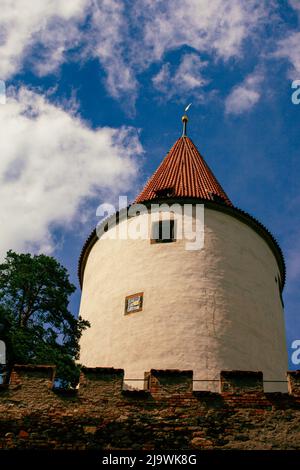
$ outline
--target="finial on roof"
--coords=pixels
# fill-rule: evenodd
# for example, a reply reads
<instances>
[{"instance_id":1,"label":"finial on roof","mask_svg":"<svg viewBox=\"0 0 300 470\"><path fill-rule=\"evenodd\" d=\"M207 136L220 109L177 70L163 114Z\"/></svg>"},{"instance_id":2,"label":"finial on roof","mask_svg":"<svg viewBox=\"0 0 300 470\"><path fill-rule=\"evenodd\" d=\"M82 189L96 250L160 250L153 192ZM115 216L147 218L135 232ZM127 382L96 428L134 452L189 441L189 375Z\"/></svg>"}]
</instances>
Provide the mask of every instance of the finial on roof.
<instances>
[{"instance_id":1,"label":"finial on roof","mask_svg":"<svg viewBox=\"0 0 300 470\"><path fill-rule=\"evenodd\" d=\"M182 117L183 127L183 133L182 135L183 137L186 136L187 127L188 117L186 113L188 111L192 103L191 103L187 106L186 107L184 111L185 113Z\"/></svg>"}]
</instances>

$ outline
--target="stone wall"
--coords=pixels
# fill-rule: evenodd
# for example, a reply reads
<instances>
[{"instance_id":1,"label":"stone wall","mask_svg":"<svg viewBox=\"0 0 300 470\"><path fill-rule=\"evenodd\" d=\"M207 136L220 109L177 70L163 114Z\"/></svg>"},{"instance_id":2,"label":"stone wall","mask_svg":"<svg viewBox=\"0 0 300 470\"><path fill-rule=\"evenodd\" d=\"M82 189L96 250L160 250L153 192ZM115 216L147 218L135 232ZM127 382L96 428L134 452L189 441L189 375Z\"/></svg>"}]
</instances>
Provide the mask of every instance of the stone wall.
<instances>
[{"instance_id":1,"label":"stone wall","mask_svg":"<svg viewBox=\"0 0 300 470\"><path fill-rule=\"evenodd\" d=\"M142 449L146 450L197 449L300 449L300 371L287 372L289 393L264 393L262 372L223 371L220 375L220 393L193 391L193 371L151 370L144 378L149 387L145 390L123 390L123 370L107 368L83 368L78 389L72 392L53 391L52 387L55 370L53 366L15 366L8 385L0 385L0 449Z\"/></svg>"}]
</instances>

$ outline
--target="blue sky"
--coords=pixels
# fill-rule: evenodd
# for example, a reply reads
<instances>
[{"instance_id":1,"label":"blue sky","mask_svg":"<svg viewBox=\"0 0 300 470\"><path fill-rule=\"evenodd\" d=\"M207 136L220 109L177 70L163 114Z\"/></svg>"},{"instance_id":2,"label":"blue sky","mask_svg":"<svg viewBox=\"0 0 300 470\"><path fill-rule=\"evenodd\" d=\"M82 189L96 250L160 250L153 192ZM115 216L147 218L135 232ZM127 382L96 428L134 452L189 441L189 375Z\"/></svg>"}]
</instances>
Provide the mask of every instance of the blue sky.
<instances>
[{"instance_id":1,"label":"blue sky","mask_svg":"<svg viewBox=\"0 0 300 470\"><path fill-rule=\"evenodd\" d=\"M101 202L114 202L119 194L126 194L132 199L181 133L181 117L184 106L192 101L188 132L235 205L249 212L269 228L283 249L287 265L287 282L284 294L288 345L300 336L300 225L299 160L300 138L300 106L292 103L292 81L300 79L300 0L248 0L169 0L159 1L85 0L32 2L29 9L27 0L7 0L0 8L0 79L6 83L6 104L0 104L1 179L0 198L1 235L0 248L2 258L9 248L19 251L44 252L54 255L68 268L73 282L77 285L77 262L83 242L97 222L96 209ZM70 303L75 314L78 310L80 294L79 289Z\"/></svg>"}]
</instances>

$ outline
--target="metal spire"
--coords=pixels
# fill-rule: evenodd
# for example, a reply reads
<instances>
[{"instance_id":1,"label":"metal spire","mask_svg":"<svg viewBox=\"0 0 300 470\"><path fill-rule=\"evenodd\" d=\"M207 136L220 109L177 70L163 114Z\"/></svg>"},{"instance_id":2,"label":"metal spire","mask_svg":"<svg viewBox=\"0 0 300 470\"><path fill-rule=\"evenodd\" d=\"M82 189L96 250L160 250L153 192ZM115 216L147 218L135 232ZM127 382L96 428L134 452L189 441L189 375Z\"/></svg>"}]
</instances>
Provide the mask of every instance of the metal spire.
<instances>
[{"instance_id":1,"label":"metal spire","mask_svg":"<svg viewBox=\"0 0 300 470\"><path fill-rule=\"evenodd\" d=\"M184 111L185 113L182 117L183 127L183 131L182 135L184 138L187 134L187 126L188 118L187 114L186 114L190 107L192 103L191 103L187 106L186 107Z\"/></svg>"}]
</instances>

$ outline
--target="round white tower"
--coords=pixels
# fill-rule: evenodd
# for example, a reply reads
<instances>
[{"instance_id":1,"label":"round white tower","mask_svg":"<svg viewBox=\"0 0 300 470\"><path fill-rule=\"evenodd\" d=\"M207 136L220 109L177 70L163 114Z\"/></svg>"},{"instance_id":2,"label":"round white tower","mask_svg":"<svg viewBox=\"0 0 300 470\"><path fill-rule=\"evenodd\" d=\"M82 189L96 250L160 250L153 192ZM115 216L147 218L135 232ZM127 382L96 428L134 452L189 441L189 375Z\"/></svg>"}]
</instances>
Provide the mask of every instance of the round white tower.
<instances>
[{"instance_id":1,"label":"round white tower","mask_svg":"<svg viewBox=\"0 0 300 470\"><path fill-rule=\"evenodd\" d=\"M117 217L104 222L106 230L100 238L93 232L84 247L80 259L79 272L82 288L80 315L91 322L91 327L84 332L81 341L81 364L92 367L96 366L124 368L126 378L141 378L152 368L194 370L195 389L215 390L220 370L262 370L264 375L267 390L284 390L281 382L286 380L287 356L282 297L285 273L284 262L280 248L270 233L255 219L248 214L234 207L194 145L185 133L174 145L134 203L144 204L146 208L132 206ZM165 206L153 212L153 203ZM198 244L191 242L193 234L198 238Z\"/></svg>"}]
</instances>

